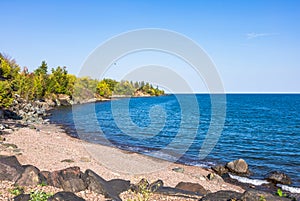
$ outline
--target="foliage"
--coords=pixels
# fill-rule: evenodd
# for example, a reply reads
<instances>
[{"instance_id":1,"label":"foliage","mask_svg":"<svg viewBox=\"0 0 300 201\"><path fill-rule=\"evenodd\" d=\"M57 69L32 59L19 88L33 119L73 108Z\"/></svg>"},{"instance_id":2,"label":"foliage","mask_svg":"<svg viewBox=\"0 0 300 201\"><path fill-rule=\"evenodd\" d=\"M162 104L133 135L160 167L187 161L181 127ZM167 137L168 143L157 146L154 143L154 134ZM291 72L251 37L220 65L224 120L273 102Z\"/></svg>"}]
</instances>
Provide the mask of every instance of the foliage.
<instances>
[{"instance_id":1,"label":"foliage","mask_svg":"<svg viewBox=\"0 0 300 201\"><path fill-rule=\"evenodd\" d=\"M276 194L277 195L280 197L287 197L287 194L283 193L281 189L279 188L278 187Z\"/></svg>"},{"instance_id":2,"label":"foliage","mask_svg":"<svg viewBox=\"0 0 300 201\"><path fill-rule=\"evenodd\" d=\"M153 193L148 187L147 183L143 183L142 181L141 185L140 183L138 187L139 191L137 192L135 192L135 194L136 198L131 201L148 201L152 195Z\"/></svg>"},{"instance_id":3,"label":"foliage","mask_svg":"<svg viewBox=\"0 0 300 201\"><path fill-rule=\"evenodd\" d=\"M13 189L9 189L9 192L14 195L17 196L23 193L24 193L24 187L18 186L14 187Z\"/></svg>"},{"instance_id":4,"label":"foliage","mask_svg":"<svg viewBox=\"0 0 300 201\"><path fill-rule=\"evenodd\" d=\"M110 78L106 78L100 81L89 77L82 77L78 78L74 75L68 74L67 67L60 67L52 68L50 74L48 71L48 66L46 61L42 61L41 65L32 72L28 72L28 68L26 66L21 73L20 71L20 67L14 60L7 56L0 54L0 107L9 107L13 101L13 95L17 94L28 101L35 100L39 100L47 98L55 98L60 94L64 94L74 98L77 97L80 99L88 99L100 96L107 98L109 98L113 95L121 95L132 96L137 92L147 95L156 96L163 95L164 91L154 87L150 84L143 81L141 82L123 81L119 82Z\"/></svg>"},{"instance_id":5,"label":"foliage","mask_svg":"<svg viewBox=\"0 0 300 201\"><path fill-rule=\"evenodd\" d=\"M8 81L0 81L0 108L3 107L5 108L10 106L12 104L13 100L11 92L12 91L10 85Z\"/></svg>"},{"instance_id":6,"label":"foliage","mask_svg":"<svg viewBox=\"0 0 300 201\"><path fill-rule=\"evenodd\" d=\"M108 98L111 97L112 93L112 91L109 86L106 82L106 81L103 80L99 82L97 86L97 93L101 96Z\"/></svg>"},{"instance_id":7,"label":"foliage","mask_svg":"<svg viewBox=\"0 0 300 201\"><path fill-rule=\"evenodd\" d=\"M259 201L266 201L265 197L261 195L259 198Z\"/></svg>"},{"instance_id":8,"label":"foliage","mask_svg":"<svg viewBox=\"0 0 300 201\"><path fill-rule=\"evenodd\" d=\"M20 67L16 64L15 60L1 54L0 55L0 78L8 79L12 79L19 73L20 69Z\"/></svg>"},{"instance_id":9,"label":"foliage","mask_svg":"<svg viewBox=\"0 0 300 201\"><path fill-rule=\"evenodd\" d=\"M132 85L129 81L122 81L119 83L117 83L114 89L113 94L118 95L127 95L132 96L135 91L134 87Z\"/></svg>"},{"instance_id":10,"label":"foliage","mask_svg":"<svg viewBox=\"0 0 300 201\"><path fill-rule=\"evenodd\" d=\"M28 201L47 201L49 197L50 197L54 194L50 193L47 193L42 191L36 190L37 191L32 191L30 194L30 200Z\"/></svg>"}]
</instances>

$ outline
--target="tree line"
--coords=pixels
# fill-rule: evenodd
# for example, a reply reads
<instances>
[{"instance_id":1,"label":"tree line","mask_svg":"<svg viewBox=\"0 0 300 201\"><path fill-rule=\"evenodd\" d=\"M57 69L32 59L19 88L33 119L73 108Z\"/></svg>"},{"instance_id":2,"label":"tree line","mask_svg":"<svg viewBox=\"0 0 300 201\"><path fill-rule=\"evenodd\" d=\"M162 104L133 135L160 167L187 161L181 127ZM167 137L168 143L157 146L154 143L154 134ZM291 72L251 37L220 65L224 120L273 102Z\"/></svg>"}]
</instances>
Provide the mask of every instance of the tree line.
<instances>
[{"instance_id":1,"label":"tree line","mask_svg":"<svg viewBox=\"0 0 300 201\"><path fill-rule=\"evenodd\" d=\"M0 55L0 107L9 107L13 101L13 95L17 94L28 101L35 100L39 100L55 98L59 94L63 94L67 95L71 98L75 96L97 97L110 98L114 95L121 95L132 96L141 93L145 95L156 96L164 95L164 91L159 89L158 87L154 88L150 83L127 81L118 81L108 78L101 80L93 79L89 77L76 77L75 75L69 74L66 67L59 66L55 68L52 68L50 72L48 72L48 65L44 60L39 67L32 72L29 72L25 66L22 72L20 66L15 61L15 60L1 54Z\"/></svg>"}]
</instances>

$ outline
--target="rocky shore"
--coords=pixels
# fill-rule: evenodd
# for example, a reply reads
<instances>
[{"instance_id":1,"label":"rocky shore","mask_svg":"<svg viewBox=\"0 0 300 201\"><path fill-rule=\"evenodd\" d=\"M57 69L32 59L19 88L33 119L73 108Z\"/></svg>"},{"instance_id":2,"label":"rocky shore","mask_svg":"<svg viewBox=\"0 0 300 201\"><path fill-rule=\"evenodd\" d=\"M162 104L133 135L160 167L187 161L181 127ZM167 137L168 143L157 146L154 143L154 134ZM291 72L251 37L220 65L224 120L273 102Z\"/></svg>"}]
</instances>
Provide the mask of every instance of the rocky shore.
<instances>
[{"instance_id":1,"label":"rocky shore","mask_svg":"<svg viewBox=\"0 0 300 201\"><path fill-rule=\"evenodd\" d=\"M163 169L143 174L129 174L116 171L94 159L86 149L86 146L95 146L99 151L108 149L112 156L119 150L114 148L91 144L68 136L60 127L50 124L37 124L23 125L21 120L6 120L1 122L2 129L0 148L0 200L30 200L32 196L43 193L48 196L47 200L164 200L281 200L293 200L288 195L280 197L271 192L261 191L254 186L239 186L228 183L220 175L224 176L229 172L241 175L248 174L249 170L247 163L241 159L230 162L224 166L217 166L211 169L203 169L203 168L170 163ZM125 156L129 156L131 163L143 163L149 159L139 154L123 152ZM289 178L283 174L270 174L270 181L277 183L290 183ZM159 165L160 161L153 159L153 164ZM118 159L111 157L112 161Z\"/></svg>"}]
</instances>

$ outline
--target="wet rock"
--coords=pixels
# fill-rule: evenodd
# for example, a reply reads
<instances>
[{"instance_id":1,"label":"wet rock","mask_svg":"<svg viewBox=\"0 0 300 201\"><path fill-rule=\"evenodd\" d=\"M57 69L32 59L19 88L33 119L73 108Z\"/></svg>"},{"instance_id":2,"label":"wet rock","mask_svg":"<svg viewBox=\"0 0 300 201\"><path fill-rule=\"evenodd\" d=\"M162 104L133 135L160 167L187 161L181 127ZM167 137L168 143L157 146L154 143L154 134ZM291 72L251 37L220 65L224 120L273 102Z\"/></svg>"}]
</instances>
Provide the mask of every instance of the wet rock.
<instances>
[{"instance_id":1,"label":"wet rock","mask_svg":"<svg viewBox=\"0 0 300 201\"><path fill-rule=\"evenodd\" d=\"M237 159L239 160L232 161L226 164L226 166L229 170L230 171L234 173L241 174L247 174L248 172L248 164L244 161L246 160L241 159Z\"/></svg>"},{"instance_id":2,"label":"wet rock","mask_svg":"<svg viewBox=\"0 0 300 201\"><path fill-rule=\"evenodd\" d=\"M84 199L80 197L79 197L73 193L71 192L59 192L57 193L49 198L48 197L48 201L85 201L85 199Z\"/></svg>"},{"instance_id":3,"label":"wet rock","mask_svg":"<svg viewBox=\"0 0 300 201\"><path fill-rule=\"evenodd\" d=\"M267 192L255 190L248 190L250 191L246 191L240 198L240 200L253 201L260 201L264 200L266 201L270 200L283 201L289 201L290 199L273 195Z\"/></svg>"},{"instance_id":4,"label":"wet rock","mask_svg":"<svg viewBox=\"0 0 300 201\"><path fill-rule=\"evenodd\" d=\"M271 172L267 175L266 180L267 180L273 183L278 184L276 183L288 185L292 183L291 178L284 173L282 172L275 171Z\"/></svg>"},{"instance_id":5,"label":"wet rock","mask_svg":"<svg viewBox=\"0 0 300 201\"><path fill-rule=\"evenodd\" d=\"M21 194L19 195L14 197L13 200L16 201L29 201L30 199L30 195L28 194Z\"/></svg>"},{"instance_id":6,"label":"wet rock","mask_svg":"<svg viewBox=\"0 0 300 201\"><path fill-rule=\"evenodd\" d=\"M15 156L0 156L0 180L7 180L15 182L21 175L23 173L24 169Z\"/></svg>"},{"instance_id":7,"label":"wet rock","mask_svg":"<svg viewBox=\"0 0 300 201\"><path fill-rule=\"evenodd\" d=\"M95 192L103 195L107 198L109 198L116 201L121 201L121 199L117 193L117 191L116 193L110 184L104 179L91 170L89 170L89 169L85 171L86 182L87 186L88 189Z\"/></svg>"},{"instance_id":8,"label":"wet rock","mask_svg":"<svg viewBox=\"0 0 300 201\"><path fill-rule=\"evenodd\" d=\"M227 173L228 172L228 168L227 170L224 166L218 165L213 167L212 166L212 170L218 174L218 175L222 176L222 175Z\"/></svg>"},{"instance_id":9,"label":"wet rock","mask_svg":"<svg viewBox=\"0 0 300 201\"><path fill-rule=\"evenodd\" d=\"M193 192L198 194L203 195L207 194L210 191L207 191L204 187L197 183L185 182L182 182L178 183L175 187L175 188L187 191Z\"/></svg>"},{"instance_id":10,"label":"wet rock","mask_svg":"<svg viewBox=\"0 0 300 201\"><path fill-rule=\"evenodd\" d=\"M206 195L198 201L222 201L239 200L239 199L242 195L242 194L237 192L231 191L217 191L219 192L211 193L210 193Z\"/></svg>"},{"instance_id":11,"label":"wet rock","mask_svg":"<svg viewBox=\"0 0 300 201\"><path fill-rule=\"evenodd\" d=\"M24 167L24 170L20 177L17 180L15 184L17 184L19 186L35 186L41 183L42 183L44 176L43 178L40 174L40 170L34 166L30 165Z\"/></svg>"},{"instance_id":12,"label":"wet rock","mask_svg":"<svg viewBox=\"0 0 300 201\"><path fill-rule=\"evenodd\" d=\"M42 173L45 177L47 180L47 184L55 187L62 188L66 191L74 192L78 192L86 189L86 184L84 180L84 176L79 167L70 167L65 169L57 171L52 172L48 174L45 172Z\"/></svg>"}]
</instances>

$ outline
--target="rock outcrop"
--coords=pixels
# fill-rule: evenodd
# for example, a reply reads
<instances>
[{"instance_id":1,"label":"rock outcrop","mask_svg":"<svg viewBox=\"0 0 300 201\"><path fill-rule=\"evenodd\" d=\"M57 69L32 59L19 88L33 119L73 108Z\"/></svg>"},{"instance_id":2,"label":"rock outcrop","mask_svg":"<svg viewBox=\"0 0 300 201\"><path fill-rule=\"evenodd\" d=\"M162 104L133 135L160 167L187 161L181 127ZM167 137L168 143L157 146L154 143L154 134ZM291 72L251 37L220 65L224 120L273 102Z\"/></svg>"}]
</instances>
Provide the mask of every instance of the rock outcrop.
<instances>
[{"instance_id":1,"label":"rock outcrop","mask_svg":"<svg viewBox=\"0 0 300 201\"><path fill-rule=\"evenodd\" d=\"M226 168L230 171L234 173L241 174L247 174L249 172L248 167L248 165L245 160L241 159L237 159L239 160L232 161L226 164Z\"/></svg>"},{"instance_id":2,"label":"rock outcrop","mask_svg":"<svg viewBox=\"0 0 300 201\"><path fill-rule=\"evenodd\" d=\"M274 171L272 172L271 172L267 175L266 180L267 180L273 183L278 184L276 183L288 185L292 183L291 178L289 176L282 172Z\"/></svg>"}]
</instances>

